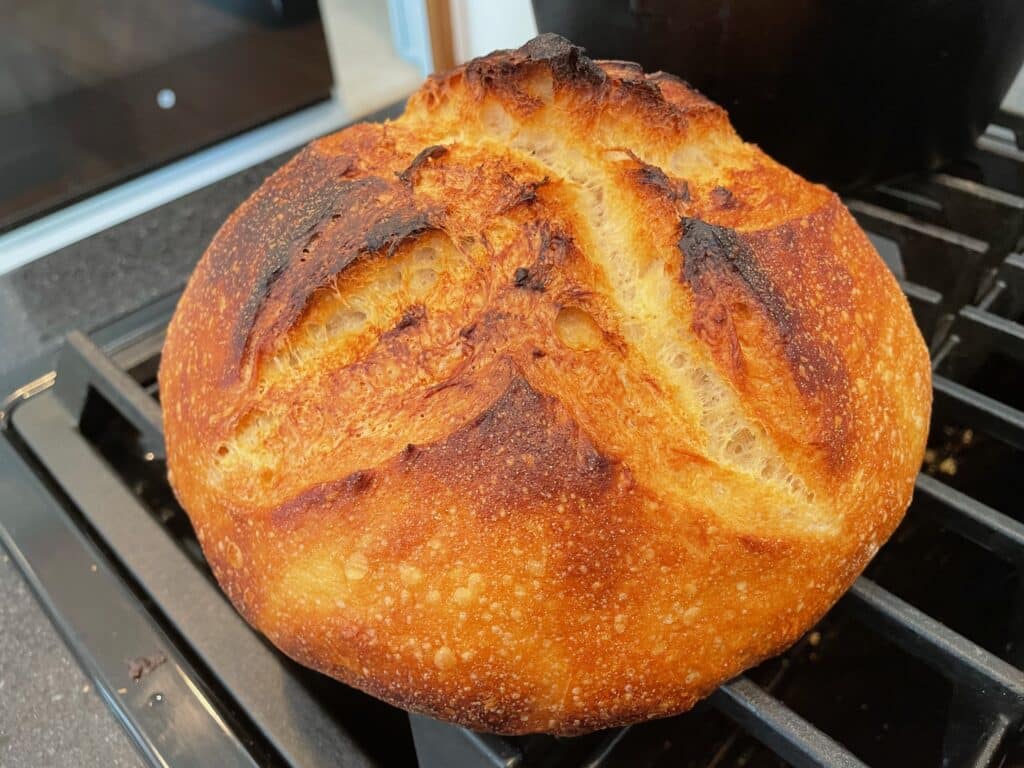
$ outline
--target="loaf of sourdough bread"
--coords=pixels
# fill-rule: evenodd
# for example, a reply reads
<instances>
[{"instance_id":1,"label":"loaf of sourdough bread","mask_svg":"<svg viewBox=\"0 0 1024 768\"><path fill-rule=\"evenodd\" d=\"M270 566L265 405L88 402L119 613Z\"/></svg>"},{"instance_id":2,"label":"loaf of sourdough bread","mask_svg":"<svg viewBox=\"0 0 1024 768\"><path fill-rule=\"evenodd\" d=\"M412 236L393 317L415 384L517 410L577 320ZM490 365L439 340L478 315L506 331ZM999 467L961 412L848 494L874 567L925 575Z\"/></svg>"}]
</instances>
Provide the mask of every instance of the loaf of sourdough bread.
<instances>
[{"instance_id":1,"label":"loaf of sourdough bread","mask_svg":"<svg viewBox=\"0 0 1024 768\"><path fill-rule=\"evenodd\" d=\"M836 601L898 524L910 499L927 432L931 397L928 354L897 283L835 194L794 174L736 136L724 111L674 77L621 62L593 61L562 38L543 35L517 50L496 52L426 81L396 122L357 125L312 143L264 183L225 223L194 272L169 329L160 374L170 477L218 580L242 615L287 655L399 706L485 730L569 734L681 712L729 678L793 642Z\"/></svg>"}]
</instances>

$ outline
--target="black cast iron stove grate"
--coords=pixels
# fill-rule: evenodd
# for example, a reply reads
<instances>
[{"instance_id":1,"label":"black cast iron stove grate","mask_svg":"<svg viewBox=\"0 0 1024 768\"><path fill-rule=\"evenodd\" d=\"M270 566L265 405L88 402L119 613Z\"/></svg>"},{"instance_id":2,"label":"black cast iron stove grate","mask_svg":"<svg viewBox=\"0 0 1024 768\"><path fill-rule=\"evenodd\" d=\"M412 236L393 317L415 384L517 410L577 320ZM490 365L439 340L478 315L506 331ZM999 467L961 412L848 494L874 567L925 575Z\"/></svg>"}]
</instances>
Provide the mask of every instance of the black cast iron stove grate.
<instances>
[{"instance_id":1,"label":"black cast iron stove grate","mask_svg":"<svg viewBox=\"0 0 1024 768\"><path fill-rule=\"evenodd\" d=\"M1024 324L1024 255L1024 150L996 132L985 135L968 158L943 172L874 188L847 202L900 279L933 355L935 411L926 461L907 520L837 607L791 650L725 685L690 714L573 739L487 736L401 712L289 662L249 628L218 591L188 523L167 487L155 372L173 296L90 336L70 334L55 371L13 393L1 415L0 458L16 470L1 479L0 534L49 613L150 764L178 766L354 766L420 764L424 768L456 766L699 766L1024 765L1024 507Z\"/></svg>"}]
</instances>

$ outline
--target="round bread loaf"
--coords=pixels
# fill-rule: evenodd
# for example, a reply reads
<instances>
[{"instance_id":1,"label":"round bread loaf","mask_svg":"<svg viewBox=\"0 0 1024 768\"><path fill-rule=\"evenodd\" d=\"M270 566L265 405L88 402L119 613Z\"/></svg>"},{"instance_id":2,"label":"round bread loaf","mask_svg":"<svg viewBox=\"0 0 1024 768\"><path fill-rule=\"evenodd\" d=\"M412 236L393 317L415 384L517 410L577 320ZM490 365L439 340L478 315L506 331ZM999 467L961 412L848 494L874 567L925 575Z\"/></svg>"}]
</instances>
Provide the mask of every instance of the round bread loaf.
<instances>
[{"instance_id":1,"label":"round bread loaf","mask_svg":"<svg viewBox=\"0 0 1024 768\"><path fill-rule=\"evenodd\" d=\"M672 76L620 62L592 61L560 37L543 35L515 51L500 51L428 80L396 122L357 125L313 143L266 181L226 222L194 272L168 331L160 374L170 477L218 580L240 612L287 655L398 706L486 730L569 734L680 712L730 677L792 643L836 601L902 519L928 432L930 399L929 357L898 284L834 193L803 180L736 136L724 111Z\"/></svg>"}]
</instances>

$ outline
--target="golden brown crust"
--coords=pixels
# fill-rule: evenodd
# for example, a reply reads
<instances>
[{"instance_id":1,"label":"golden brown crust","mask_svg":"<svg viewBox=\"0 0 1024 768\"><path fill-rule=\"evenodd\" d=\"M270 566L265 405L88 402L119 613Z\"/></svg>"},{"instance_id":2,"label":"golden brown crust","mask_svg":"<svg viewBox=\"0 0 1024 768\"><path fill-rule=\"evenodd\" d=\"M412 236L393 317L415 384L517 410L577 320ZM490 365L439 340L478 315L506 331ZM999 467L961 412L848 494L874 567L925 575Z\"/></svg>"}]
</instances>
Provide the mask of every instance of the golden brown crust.
<instances>
[{"instance_id":1,"label":"golden brown crust","mask_svg":"<svg viewBox=\"0 0 1024 768\"><path fill-rule=\"evenodd\" d=\"M290 656L394 703L484 730L573 733L683 711L727 678L791 643L835 602L902 518L923 451L930 409L929 359L898 286L836 196L786 170L734 135L724 112L678 80L621 62L592 62L562 39L543 35L517 51L496 52L427 82L395 123L356 126L314 143L274 175L225 223L194 273L169 330L160 376L171 479L218 579L242 614Z\"/></svg>"}]
</instances>

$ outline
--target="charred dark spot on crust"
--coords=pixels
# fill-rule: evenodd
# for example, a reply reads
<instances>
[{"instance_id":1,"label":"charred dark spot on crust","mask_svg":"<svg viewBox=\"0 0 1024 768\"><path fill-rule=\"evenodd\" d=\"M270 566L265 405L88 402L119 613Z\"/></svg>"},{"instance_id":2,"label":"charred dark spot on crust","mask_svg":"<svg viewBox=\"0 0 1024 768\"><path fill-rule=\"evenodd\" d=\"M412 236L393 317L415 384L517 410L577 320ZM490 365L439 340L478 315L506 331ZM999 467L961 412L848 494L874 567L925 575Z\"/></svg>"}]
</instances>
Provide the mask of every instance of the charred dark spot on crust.
<instances>
[{"instance_id":1,"label":"charred dark spot on crust","mask_svg":"<svg viewBox=\"0 0 1024 768\"><path fill-rule=\"evenodd\" d=\"M426 315L425 308L420 303L407 308L393 330L397 332L416 325L422 321Z\"/></svg>"},{"instance_id":2,"label":"charred dark spot on crust","mask_svg":"<svg viewBox=\"0 0 1024 768\"><path fill-rule=\"evenodd\" d=\"M359 251L365 253L384 251L390 258L401 244L412 237L427 231L433 228L432 217L429 212L412 212L405 210L400 210L386 216L371 227L366 233L365 242Z\"/></svg>"},{"instance_id":3,"label":"charred dark spot on crust","mask_svg":"<svg viewBox=\"0 0 1024 768\"><path fill-rule=\"evenodd\" d=\"M744 245L735 230L709 223L693 217L683 217L681 221L681 237L678 245L684 256L683 271L682 277L688 282L692 283L708 265L733 264L741 259L745 261L752 259L752 254L746 253Z\"/></svg>"},{"instance_id":4,"label":"charred dark spot on crust","mask_svg":"<svg viewBox=\"0 0 1024 768\"><path fill-rule=\"evenodd\" d=\"M509 172L501 172L500 177L500 191L495 208L498 213L506 213L522 205L530 205L537 202L539 189L551 182L547 176L539 180L535 180L523 183ZM485 232L479 235L481 239L487 246L487 236Z\"/></svg>"},{"instance_id":5,"label":"charred dark spot on crust","mask_svg":"<svg viewBox=\"0 0 1024 768\"><path fill-rule=\"evenodd\" d=\"M510 174L505 173L502 180L506 182L505 187L515 191L508 201L502 207L502 211L508 211L520 205L528 205L537 201L538 197L537 191L551 181L547 176L540 180L521 184Z\"/></svg>"},{"instance_id":6,"label":"charred dark spot on crust","mask_svg":"<svg viewBox=\"0 0 1024 768\"><path fill-rule=\"evenodd\" d=\"M319 511L329 511L369 492L376 482L376 474L371 470L357 470L342 478L318 484L304 490L284 502L271 512L271 521L274 526L288 530L295 528L310 514Z\"/></svg>"},{"instance_id":7,"label":"charred dark spot on crust","mask_svg":"<svg viewBox=\"0 0 1024 768\"><path fill-rule=\"evenodd\" d=\"M607 473L613 462L607 457L600 453L590 443L580 445L579 462L580 466L583 467L588 474L594 474L598 475Z\"/></svg>"},{"instance_id":8,"label":"charred dark spot on crust","mask_svg":"<svg viewBox=\"0 0 1024 768\"><path fill-rule=\"evenodd\" d=\"M410 442L405 447L400 455L401 459L405 461L413 461L419 454L419 448Z\"/></svg>"},{"instance_id":9,"label":"charred dark spot on crust","mask_svg":"<svg viewBox=\"0 0 1024 768\"><path fill-rule=\"evenodd\" d=\"M289 264L296 259L325 219L329 220L347 198L346 190L364 190L360 182L345 179L354 164L350 156L323 156L313 145L303 150L280 172L269 180L251 199L246 217L215 240L220 260L215 262L220 272L215 278L235 297L240 309L231 330L229 366L224 375L232 378L237 376L240 362L248 349L252 329L269 295L286 274ZM251 262L248 268L241 272L247 276L241 283L237 267L239 261L253 253L263 253L262 257ZM297 196L289 186L282 187L283 180L297 176L306 182ZM287 218L277 216L286 204L290 213Z\"/></svg>"},{"instance_id":10,"label":"charred dark spot on crust","mask_svg":"<svg viewBox=\"0 0 1024 768\"><path fill-rule=\"evenodd\" d=\"M534 359L538 359L542 358L546 356L546 354L543 350L538 348L534 348L531 354Z\"/></svg>"},{"instance_id":11,"label":"charred dark spot on crust","mask_svg":"<svg viewBox=\"0 0 1024 768\"><path fill-rule=\"evenodd\" d=\"M529 40L516 51L532 60L539 61L545 61L564 58L573 55L578 56L584 54L584 49L574 45L567 39L555 33L543 33Z\"/></svg>"},{"instance_id":12,"label":"charred dark spot on crust","mask_svg":"<svg viewBox=\"0 0 1024 768\"><path fill-rule=\"evenodd\" d=\"M544 281L532 275L530 270L524 267L520 267L516 269L513 278L513 284L518 288L539 292L543 292L545 289Z\"/></svg>"},{"instance_id":13,"label":"charred dark spot on crust","mask_svg":"<svg viewBox=\"0 0 1024 768\"><path fill-rule=\"evenodd\" d=\"M439 442L423 447L415 469L438 486L472 499L465 511L474 513L484 525L502 526L505 522L528 516L545 528L552 544L548 554L548 571L581 606L601 606L615 593L629 566L625 555L642 538L643 523L635 513L631 488L635 487L627 467L595 446L560 399L537 391L514 366L504 390L478 416ZM600 574L601 586L595 586L595 574Z\"/></svg>"},{"instance_id":14,"label":"charred dark spot on crust","mask_svg":"<svg viewBox=\"0 0 1024 768\"><path fill-rule=\"evenodd\" d=\"M641 76L636 78L625 78L618 81L619 89L619 94L627 99L637 100L640 104L657 107L664 104L664 99L658 87Z\"/></svg>"},{"instance_id":15,"label":"charred dark spot on crust","mask_svg":"<svg viewBox=\"0 0 1024 768\"><path fill-rule=\"evenodd\" d=\"M685 216L681 221L681 236L678 245L684 257L680 279L692 287L696 300L693 322L694 332L711 347L722 348L733 359L735 370L742 370L742 357L730 307L725 297L729 284L739 286L758 306L779 334L795 384L802 395L821 403L823 441L833 465L842 465L849 422L848 377L842 357L834 347L808 331L800 317L763 269L749 240L759 243L766 235L754 232L743 236L732 229Z\"/></svg>"},{"instance_id":16,"label":"charred dark spot on crust","mask_svg":"<svg viewBox=\"0 0 1024 768\"><path fill-rule=\"evenodd\" d=\"M415 180L419 170L426 163L447 154L448 148L441 145L433 145L424 149L417 154L408 167L397 175L400 180L407 184L412 184Z\"/></svg>"},{"instance_id":17,"label":"charred dark spot on crust","mask_svg":"<svg viewBox=\"0 0 1024 768\"><path fill-rule=\"evenodd\" d=\"M232 345L234 369L242 358L248 345L249 336L260 309L272 287L285 270L287 262L287 252L269 254L262 275L257 278L256 283L238 312L237 319L232 337Z\"/></svg>"},{"instance_id":18,"label":"charred dark spot on crust","mask_svg":"<svg viewBox=\"0 0 1024 768\"><path fill-rule=\"evenodd\" d=\"M697 300L692 323L694 333L706 344L717 352L720 358L728 361L734 374L743 375L745 364L733 318L724 298L719 295L721 283L738 279L744 291L761 306L784 339L791 338L795 329L792 316L781 296L761 269L752 250L735 230L684 216L681 222L682 234L678 245L684 256L681 280L691 286Z\"/></svg>"},{"instance_id":19,"label":"charred dark spot on crust","mask_svg":"<svg viewBox=\"0 0 1024 768\"><path fill-rule=\"evenodd\" d=\"M294 234L282 238L264 256L264 272L247 298L233 332L234 373L245 355L287 332L306 306L311 296L364 255L380 253L390 256L406 241L426 231L438 228L443 218L441 210L418 206L407 186L398 181L388 181L379 177L369 177L350 181L332 179L305 206L305 215L299 216L291 230ZM246 242L247 247L257 248L260 244ZM315 249L307 247L314 242L318 243Z\"/></svg>"},{"instance_id":20,"label":"charred dark spot on crust","mask_svg":"<svg viewBox=\"0 0 1024 768\"><path fill-rule=\"evenodd\" d=\"M492 500L480 507L489 511L526 511L567 490L573 491L582 499L599 497L608 492L618 471L618 463L600 452L583 433L559 401L537 391L521 375L513 375L503 393L469 422L441 442L422 447L421 467L458 485L469 484L481 498Z\"/></svg>"},{"instance_id":21,"label":"charred dark spot on crust","mask_svg":"<svg viewBox=\"0 0 1024 768\"><path fill-rule=\"evenodd\" d=\"M728 210L733 209L739 206L740 202L729 189L723 186L716 186L711 193L712 199L719 208Z\"/></svg>"},{"instance_id":22,"label":"charred dark spot on crust","mask_svg":"<svg viewBox=\"0 0 1024 768\"><path fill-rule=\"evenodd\" d=\"M674 202L687 202L691 199L687 181L672 179L659 167L643 163L638 160L640 167L632 170L631 174L637 183L654 189Z\"/></svg>"},{"instance_id":23,"label":"charred dark spot on crust","mask_svg":"<svg viewBox=\"0 0 1024 768\"><path fill-rule=\"evenodd\" d=\"M537 201L537 189L547 182L547 178L543 181L531 184L527 184L522 186L519 194L513 202L513 206L517 206L523 204L529 204Z\"/></svg>"},{"instance_id":24,"label":"charred dark spot on crust","mask_svg":"<svg viewBox=\"0 0 1024 768\"><path fill-rule=\"evenodd\" d=\"M545 292L553 275L568 259L574 244L569 236L552 228L548 222L533 226L529 236L536 241L537 259L528 267L518 267L512 277L512 283L516 288L538 292Z\"/></svg>"},{"instance_id":25,"label":"charred dark spot on crust","mask_svg":"<svg viewBox=\"0 0 1024 768\"><path fill-rule=\"evenodd\" d=\"M531 75L530 68L525 64L534 63L547 65L555 81L577 85L599 85L605 82L606 76L602 69L584 55L584 50L556 34L546 33L534 38L515 51L500 51L472 60L466 64L465 73L467 84L473 87L502 92L529 101L519 89L519 82Z\"/></svg>"},{"instance_id":26,"label":"charred dark spot on crust","mask_svg":"<svg viewBox=\"0 0 1024 768\"><path fill-rule=\"evenodd\" d=\"M605 81L605 73L585 55L585 50L557 34L545 33L532 39L519 48L517 52L532 61L543 61L550 65L553 75L561 79L570 80L578 80L595 84Z\"/></svg>"},{"instance_id":27,"label":"charred dark spot on crust","mask_svg":"<svg viewBox=\"0 0 1024 768\"><path fill-rule=\"evenodd\" d=\"M794 328L791 314L781 296L761 269L752 250L736 231L727 227L715 225L696 218L683 217L681 222L682 232L678 245L684 256L681 278L700 294L713 294L715 278L732 274L738 276L752 295L765 309L773 322L785 336L791 334Z\"/></svg>"},{"instance_id":28,"label":"charred dark spot on crust","mask_svg":"<svg viewBox=\"0 0 1024 768\"><path fill-rule=\"evenodd\" d=\"M357 470L343 479L347 491L354 493L360 493L364 492L370 488L373 482L374 476L373 472L369 470Z\"/></svg>"},{"instance_id":29,"label":"charred dark spot on crust","mask_svg":"<svg viewBox=\"0 0 1024 768\"><path fill-rule=\"evenodd\" d=\"M339 169L338 174L339 178L349 178L358 171L358 165L354 157L349 156L343 157L344 163L343 167Z\"/></svg>"}]
</instances>

